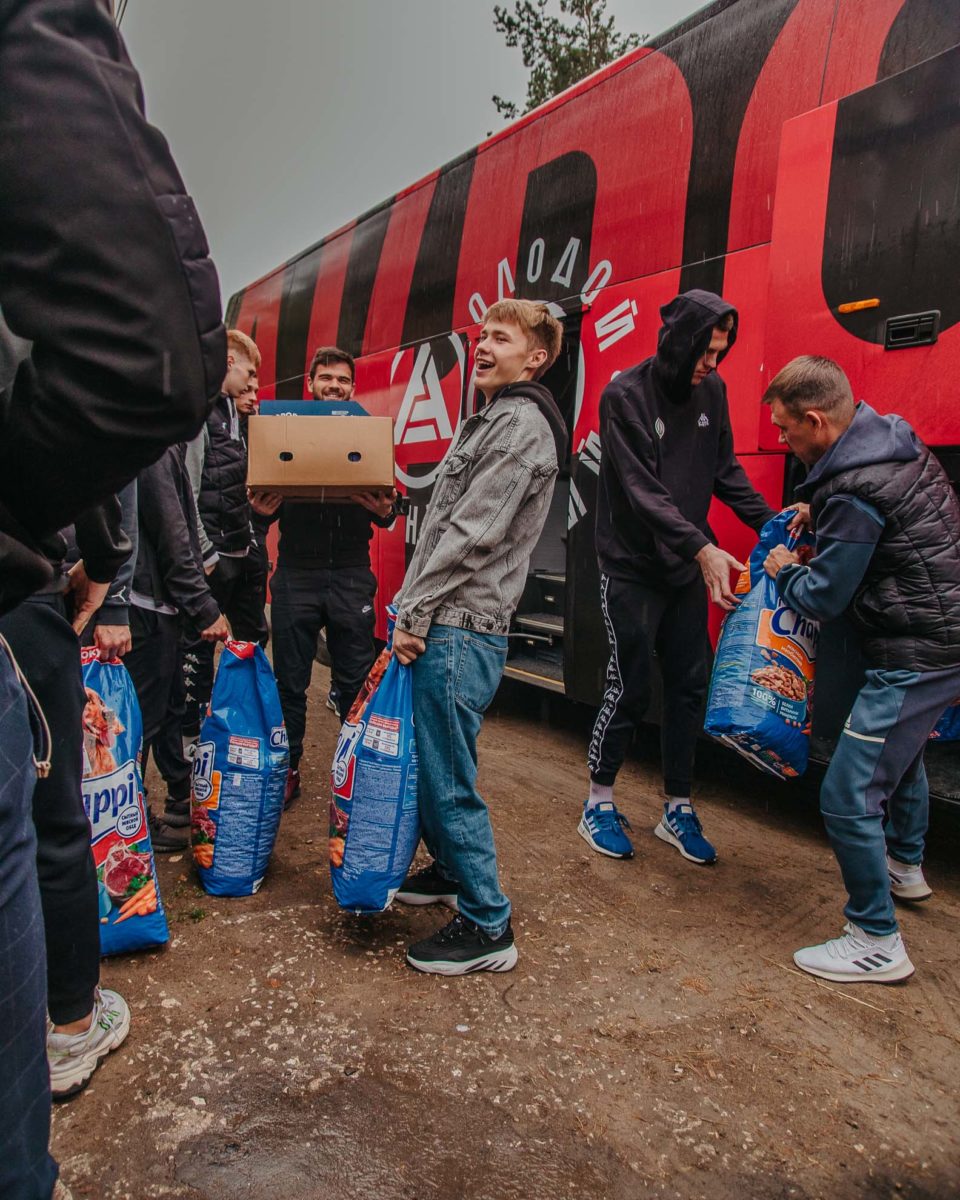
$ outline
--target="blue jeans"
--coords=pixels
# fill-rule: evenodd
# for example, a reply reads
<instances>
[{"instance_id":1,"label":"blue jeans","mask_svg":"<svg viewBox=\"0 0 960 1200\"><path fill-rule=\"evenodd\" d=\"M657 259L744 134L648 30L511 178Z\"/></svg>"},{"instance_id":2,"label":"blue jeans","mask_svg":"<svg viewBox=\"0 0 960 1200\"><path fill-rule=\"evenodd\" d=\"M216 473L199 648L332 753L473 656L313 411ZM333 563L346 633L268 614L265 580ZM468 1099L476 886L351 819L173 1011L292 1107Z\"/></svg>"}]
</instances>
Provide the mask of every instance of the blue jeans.
<instances>
[{"instance_id":1,"label":"blue jeans","mask_svg":"<svg viewBox=\"0 0 960 1200\"><path fill-rule=\"evenodd\" d=\"M445 875L459 884L459 911L492 937L501 936L510 920L510 903L500 889L493 833L486 804L476 790L477 758L476 743L484 714L496 693L506 659L507 641L504 636L477 633L450 626L433 625L426 639L426 650L413 664L413 697L418 753L418 796L424 843Z\"/></svg>"},{"instance_id":2,"label":"blue jeans","mask_svg":"<svg viewBox=\"0 0 960 1200\"><path fill-rule=\"evenodd\" d=\"M921 864L928 820L929 796L922 756L930 733L945 708L960 695L960 667L922 673L904 670L868 670L835 751L821 788L821 813L849 895L844 915L866 932L880 937L897 931L885 853L905 864Z\"/></svg>"},{"instance_id":3,"label":"blue jeans","mask_svg":"<svg viewBox=\"0 0 960 1200\"><path fill-rule=\"evenodd\" d=\"M36 845L31 806L36 776L32 758L33 742L27 700L5 649L0 645L0 1061L4 1065L0 1091L0 1196L14 1200L49 1200L58 1172L48 1150L51 1100L46 1045L47 990L45 940L36 865Z\"/></svg>"}]
</instances>

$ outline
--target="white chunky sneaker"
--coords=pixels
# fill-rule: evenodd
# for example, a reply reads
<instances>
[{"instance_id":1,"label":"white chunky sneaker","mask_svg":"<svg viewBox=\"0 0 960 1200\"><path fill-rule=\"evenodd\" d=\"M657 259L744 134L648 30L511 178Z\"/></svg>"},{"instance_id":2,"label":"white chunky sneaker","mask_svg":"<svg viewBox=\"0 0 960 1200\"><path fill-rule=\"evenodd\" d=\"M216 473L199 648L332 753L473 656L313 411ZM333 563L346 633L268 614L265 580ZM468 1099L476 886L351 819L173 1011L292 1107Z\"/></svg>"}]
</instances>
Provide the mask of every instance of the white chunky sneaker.
<instances>
[{"instance_id":1,"label":"white chunky sneaker","mask_svg":"<svg viewBox=\"0 0 960 1200\"><path fill-rule=\"evenodd\" d=\"M924 876L920 864L912 865L902 863L887 855L887 866L890 879L891 894L897 899L918 902L928 899L933 893Z\"/></svg>"},{"instance_id":2,"label":"white chunky sneaker","mask_svg":"<svg viewBox=\"0 0 960 1200\"><path fill-rule=\"evenodd\" d=\"M51 1027L47 1037L47 1049L50 1072L52 1097L56 1101L65 1099L78 1092L88 1084L103 1057L120 1045L126 1037L130 1027L130 1014L126 1002L115 992L97 987L95 994L93 1014L90 1027L86 1032L75 1035L54 1032Z\"/></svg>"},{"instance_id":3,"label":"white chunky sneaker","mask_svg":"<svg viewBox=\"0 0 960 1200\"><path fill-rule=\"evenodd\" d=\"M868 982L888 983L904 980L913 975L915 969L909 958L899 933L881 938L874 937L848 921L841 937L798 950L794 955L794 963L803 971L835 982L846 983L863 981Z\"/></svg>"}]
</instances>

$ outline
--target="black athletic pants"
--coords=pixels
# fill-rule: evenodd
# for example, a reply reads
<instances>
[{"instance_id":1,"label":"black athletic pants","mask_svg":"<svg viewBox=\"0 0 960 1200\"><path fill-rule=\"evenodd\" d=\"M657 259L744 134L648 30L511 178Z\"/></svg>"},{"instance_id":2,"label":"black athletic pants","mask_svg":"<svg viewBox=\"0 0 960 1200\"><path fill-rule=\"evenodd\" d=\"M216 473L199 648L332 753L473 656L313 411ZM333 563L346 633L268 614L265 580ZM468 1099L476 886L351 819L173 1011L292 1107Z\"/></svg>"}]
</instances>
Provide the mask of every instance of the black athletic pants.
<instances>
[{"instance_id":1,"label":"black athletic pants","mask_svg":"<svg viewBox=\"0 0 960 1200\"><path fill-rule=\"evenodd\" d=\"M145 776L149 755L152 753L171 800L180 801L190 799L192 767L183 754L181 731L184 719L185 687L182 666L178 616L131 606L130 615L132 648L123 660L136 688L143 724L143 771Z\"/></svg>"},{"instance_id":2,"label":"black athletic pants","mask_svg":"<svg viewBox=\"0 0 960 1200\"><path fill-rule=\"evenodd\" d=\"M221 611L229 621L233 638L237 640L258 642L265 647L268 635L264 611L267 579L262 557L252 557L252 553L240 558L221 556L213 570L207 577L207 582ZM181 647L185 685L183 732L191 736L197 735L209 703L213 685L215 644L203 641L193 629L183 628Z\"/></svg>"},{"instance_id":3,"label":"black athletic pants","mask_svg":"<svg viewBox=\"0 0 960 1200\"><path fill-rule=\"evenodd\" d=\"M320 629L325 627L327 644L338 691L337 701L341 722L345 718L375 659L374 635L376 579L369 567L362 566L333 569L288 567L281 563L272 580L271 616L274 668L288 736L291 769L296 769L302 756L306 719L306 695L310 682Z\"/></svg>"},{"instance_id":4,"label":"black athletic pants","mask_svg":"<svg viewBox=\"0 0 960 1200\"><path fill-rule=\"evenodd\" d=\"M601 601L611 653L606 676L606 692L593 729L588 755L591 780L602 785L612 785L628 751L636 728L642 722L650 703L654 654L659 665L662 680L661 749L665 794L681 798L690 796L696 741L700 731L709 676L710 651L707 630L708 601L703 581L699 576L688 585L660 590L638 582L601 575Z\"/></svg>"},{"instance_id":5,"label":"black athletic pants","mask_svg":"<svg viewBox=\"0 0 960 1200\"><path fill-rule=\"evenodd\" d=\"M40 595L27 600L0 620L0 632L6 637L46 717L52 735L51 772L46 778L38 778L33 794L33 817L37 838L37 863L47 954L48 1011L54 1024L68 1024L91 1013L100 970L98 887L90 840L91 834L82 799L82 717L85 700L81 671L79 642L65 616L61 595Z\"/></svg>"}]
</instances>

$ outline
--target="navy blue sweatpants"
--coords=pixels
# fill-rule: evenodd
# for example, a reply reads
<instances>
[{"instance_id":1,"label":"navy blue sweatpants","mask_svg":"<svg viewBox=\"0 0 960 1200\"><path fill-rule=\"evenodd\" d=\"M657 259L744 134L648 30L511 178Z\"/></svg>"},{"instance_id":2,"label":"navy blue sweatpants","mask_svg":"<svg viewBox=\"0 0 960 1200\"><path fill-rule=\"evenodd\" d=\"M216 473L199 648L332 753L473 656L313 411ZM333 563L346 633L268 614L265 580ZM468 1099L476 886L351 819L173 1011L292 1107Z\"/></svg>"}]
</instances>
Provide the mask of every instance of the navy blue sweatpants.
<instances>
[{"instance_id":1,"label":"navy blue sweatpants","mask_svg":"<svg viewBox=\"0 0 960 1200\"><path fill-rule=\"evenodd\" d=\"M922 862L930 799L922 757L929 735L945 708L960 695L960 666L940 671L922 673L904 670L870 670L848 717L821 788L821 808L827 832L837 858L848 895L845 916L870 935L889 935L897 930L885 854L909 865Z\"/></svg>"},{"instance_id":2,"label":"navy blue sweatpants","mask_svg":"<svg viewBox=\"0 0 960 1200\"><path fill-rule=\"evenodd\" d=\"M34 742L26 697L6 650L0 645L0 1061L3 1065L3 1079L0 1085L0 1196L7 1200L49 1200L58 1172L48 1149L51 1106L49 1072L46 1050L47 993L45 938L36 865L36 841L31 808L36 775L33 759Z\"/></svg>"}]
</instances>

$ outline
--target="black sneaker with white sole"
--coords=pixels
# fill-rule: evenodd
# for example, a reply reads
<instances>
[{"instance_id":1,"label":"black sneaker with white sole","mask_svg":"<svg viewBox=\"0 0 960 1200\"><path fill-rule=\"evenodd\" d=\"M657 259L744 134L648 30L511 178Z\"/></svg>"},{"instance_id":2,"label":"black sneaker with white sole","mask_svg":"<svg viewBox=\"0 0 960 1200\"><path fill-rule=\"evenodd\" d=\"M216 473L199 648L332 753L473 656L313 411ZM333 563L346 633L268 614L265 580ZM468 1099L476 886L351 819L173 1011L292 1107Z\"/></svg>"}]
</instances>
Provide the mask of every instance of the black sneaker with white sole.
<instances>
[{"instance_id":1,"label":"black sneaker with white sole","mask_svg":"<svg viewBox=\"0 0 960 1200\"><path fill-rule=\"evenodd\" d=\"M406 954L407 962L419 971L450 976L461 975L482 971L504 972L513 969L519 959L510 923L499 938L492 938L472 922L458 914L445 926L428 938L411 946Z\"/></svg>"},{"instance_id":2,"label":"black sneaker with white sole","mask_svg":"<svg viewBox=\"0 0 960 1200\"><path fill-rule=\"evenodd\" d=\"M435 862L431 862L428 866L407 876L394 898L404 904L417 906L441 903L457 912L458 906L458 884L444 876Z\"/></svg>"}]
</instances>

